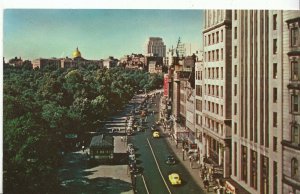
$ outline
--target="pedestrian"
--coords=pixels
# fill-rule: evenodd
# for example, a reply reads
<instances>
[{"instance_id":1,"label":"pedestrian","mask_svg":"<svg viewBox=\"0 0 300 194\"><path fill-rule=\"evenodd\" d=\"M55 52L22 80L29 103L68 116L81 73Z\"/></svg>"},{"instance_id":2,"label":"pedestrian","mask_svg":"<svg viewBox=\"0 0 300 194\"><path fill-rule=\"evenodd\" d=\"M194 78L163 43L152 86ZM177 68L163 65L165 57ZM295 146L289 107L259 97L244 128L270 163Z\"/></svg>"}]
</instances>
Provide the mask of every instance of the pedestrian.
<instances>
[{"instance_id":1,"label":"pedestrian","mask_svg":"<svg viewBox=\"0 0 300 194\"><path fill-rule=\"evenodd\" d=\"M82 147L82 150L84 153L85 149L84 144Z\"/></svg>"}]
</instances>

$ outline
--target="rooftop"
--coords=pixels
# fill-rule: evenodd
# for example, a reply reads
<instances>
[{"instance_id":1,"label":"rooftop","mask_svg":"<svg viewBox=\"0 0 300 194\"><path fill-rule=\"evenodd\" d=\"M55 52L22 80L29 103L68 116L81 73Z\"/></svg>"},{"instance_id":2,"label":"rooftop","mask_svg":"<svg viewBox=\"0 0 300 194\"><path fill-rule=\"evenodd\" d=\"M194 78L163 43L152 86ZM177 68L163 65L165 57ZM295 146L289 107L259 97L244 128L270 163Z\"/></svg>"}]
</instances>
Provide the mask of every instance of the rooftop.
<instances>
[{"instance_id":1,"label":"rooftop","mask_svg":"<svg viewBox=\"0 0 300 194\"><path fill-rule=\"evenodd\" d=\"M90 146L91 147L113 147L114 145L114 138L111 136L109 136L107 135L102 134L98 136L94 136L91 141Z\"/></svg>"}]
</instances>

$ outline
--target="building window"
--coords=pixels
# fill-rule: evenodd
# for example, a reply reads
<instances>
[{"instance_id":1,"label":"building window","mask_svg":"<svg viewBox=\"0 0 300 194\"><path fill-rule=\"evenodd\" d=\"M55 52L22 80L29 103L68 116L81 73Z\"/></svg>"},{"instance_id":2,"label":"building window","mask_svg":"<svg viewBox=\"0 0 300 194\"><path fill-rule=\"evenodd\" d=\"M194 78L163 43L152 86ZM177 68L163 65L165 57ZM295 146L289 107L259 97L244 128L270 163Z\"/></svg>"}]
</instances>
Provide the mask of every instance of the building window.
<instances>
[{"instance_id":1,"label":"building window","mask_svg":"<svg viewBox=\"0 0 300 194\"><path fill-rule=\"evenodd\" d=\"M221 42L223 42L223 30L221 30Z\"/></svg>"},{"instance_id":2,"label":"building window","mask_svg":"<svg viewBox=\"0 0 300 194\"><path fill-rule=\"evenodd\" d=\"M238 161L237 156L237 144L238 143L234 142L234 175L237 176L237 159Z\"/></svg>"},{"instance_id":3,"label":"building window","mask_svg":"<svg viewBox=\"0 0 300 194\"><path fill-rule=\"evenodd\" d=\"M237 27L235 27L234 30L234 39L237 39Z\"/></svg>"},{"instance_id":4,"label":"building window","mask_svg":"<svg viewBox=\"0 0 300 194\"><path fill-rule=\"evenodd\" d=\"M216 70L216 77L218 80L219 76L219 67L217 67Z\"/></svg>"},{"instance_id":5,"label":"building window","mask_svg":"<svg viewBox=\"0 0 300 194\"><path fill-rule=\"evenodd\" d=\"M221 60L223 60L223 48L221 48Z\"/></svg>"},{"instance_id":6,"label":"building window","mask_svg":"<svg viewBox=\"0 0 300 194\"><path fill-rule=\"evenodd\" d=\"M237 58L237 46L234 46L234 58Z\"/></svg>"},{"instance_id":7,"label":"building window","mask_svg":"<svg viewBox=\"0 0 300 194\"><path fill-rule=\"evenodd\" d=\"M273 127L277 127L278 126L277 113L278 112L273 112Z\"/></svg>"},{"instance_id":8,"label":"building window","mask_svg":"<svg viewBox=\"0 0 300 194\"><path fill-rule=\"evenodd\" d=\"M250 173L250 186L254 188L255 189L257 189L257 152L256 152L252 150L251 149L250 161L251 159L250 171L251 175Z\"/></svg>"},{"instance_id":9,"label":"building window","mask_svg":"<svg viewBox=\"0 0 300 194\"><path fill-rule=\"evenodd\" d=\"M273 88L273 103L277 103L277 88Z\"/></svg>"},{"instance_id":10,"label":"building window","mask_svg":"<svg viewBox=\"0 0 300 194\"><path fill-rule=\"evenodd\" d=\"M262 193L269 193L269 161L268 157L265 157L265 156L261 154L261 183L261 190L265 192Z\"/></svg>"},{"instance_id":11,"label":"building window","mask_svg":"<svg viewBox=\"0 0 300 194\"><path fill-rule=\"evenodd\" d=\"M221 111L220 109L221 115L222 117L223 115L223 105L221 105Z\"/></svg>"},{"instance_id":12,"label":"building window","mask_svg":"<svg viewBox=\"0 0 300 194\"><path fill-rule=\"evenodd\" d=\"M299 125L297 124L293 124L291 128L291 142L294 144L299 145L300 143L300 138L299 129Z\"/></svg>"},{"instance_id":13,"label":"building window","mask_svg":"<svg viewBox=\"0 0 300 194\"><path fill-rule=\"evenodd\" d=\"M276 30L277 28L277 14L274 14L273 17L273 30Z\"/></svg>"},{"instance_id":14,"label":"building window","mask_svg":"<svg viewBox=\"0 0 300 194\"><path fill-rule=\"evenodd\" d=\"M199 96L203 97L202 96L202 86L200 86L200 91Z\"/></svg>"},{"instance_id":15,"label":"building window","mask_svg":"<svg viewBox=\"0 0 300 194\"><path fill-rule=\"evenodd\" d=\"M210 63L211 59L211 52L209 50L208 55L208 60Z\"/></svg>"},{"instance_id":16,"label":"building window","mask_svg":"<svg viewBox=\"0 0 300 194\"><path fill-rule=\"evenodd\" d=\"M221 79L223 79L223 67L221 67L221 73L220 71L221 75Z\"/></svg>"},{"instance_id":17,"label":"building window","mask_svg":"<svg viewBox=\"0 0 300 194\"><path fill-rule=\"evenodd\" d=\"M300 67L298 61L291 61L291 80L296 81L300 80Z\"/></svg>"},{"instance_id":18,"label":"building window","mask_svg":"<svg viewBox=\"0 0 300 194\"><path fill-rule=\"evenodd\" d=\"M296 158L293 158L291 161L291 176L292 178L296 178L298 175L298 162Z\"/></svg>"},{"instance_id":19,"label":"building window","mask_svg":"<svg viewBox=\"0 0 300 194\"><path fill-rule=\"evenodd\" d=\"M273 78L276 79L277 79L277 63L273 63Z\"/></svg>"},{"instance_id":20,"label":"building window","mask_svg":"<svg viewBox=\"0 0 300 194\"><path fill-rule=\"evenodd\" d=\"M196 96L200 96L200 85L196 85Z\"/></svg>"},{"instance_id":21,"label":"building window","mask_svg":"<svg viewBox=\"0 0 300 194\"><path fill-rule=\"evenodd\" d=\"M234 103L234 115L237 115L237 103Z\"/></svg>"},{"instance_id":22,"label":"building window","mask_svg":"<svg viewBox=\"0 0 300 194\"><path fill-rule=\"evenodd\" d=\"M234 84L234 96L237 96L237 84Z\"/></svg>"},{"instance_id":23,"label":"building window","mask_svg":"<svg viewBox=\"0 0 300 194\"><path fill-rule=\"evenodd\" d=\"M277 39L273 39L273 54L276 54L277 52L278 47L277 46Z\"/></svg>"},{"instance_id":24,"label":"building window","mask_svg":"<svg viewBox=\"0 0 300 194\"><path fill-rule=\"evenodd\" d=\"M237 20L237 10L234 10L234 20Z\"/></svg>"},{"instance_id":25,"label":"building window","mask_svg":"<svg viewBox=\"0 0 300 194\"><path fill-rule=\"evenodd\" d=\"M276 152L277 150L277 137L274 136L273 139L273 151Z\"/></svg>"},{"instance_id":26,"label":"building window","mask_svg":"<svg viewBox=\"0 0 300 194\"><path fill-rule=\"evenodd\" d=\"M216 86L216 96L219 97L219 86Z\"/></svg>"},{"instance_id":27,"label":"building window","mask_svg":"<svg viewBox=\"0 0 300 194\"><path fill-rule=\"evenodd\" d=\"M216 52L216 60L219 61L219 49L217 49Z\"/></svg>"},{"instance_id":28,"label":"building window","mask_svg":"<svg viewBox=\"0 0 300 194\"><path fill-rule=\"evenodd\" d=\"M237 124L238 123L234 122L234 134L237 134Z\"/></svg>"},{"instance_id":29,"label":"building window","mask_svg":"<svg viewBox=\"0 0 300 194\"><path fill-rule=\"evenodd\" d=\"M212 61L215 61L215 51L212 51Z\"/></svg>"},{"instance_id":30,"label":"building window","mask_svg":"<svg viewBox=\"0 0 300 194\"><path fill-rule=\"evenodd\" d=\"M298 113L299 111L299 99L300 101L299 95L293 95L291 96L292 106L292 112L294 113Z\"/></svg>"},{"instance_id":31,"label":"building window","mask_svg":"<svg viewBox=\"0 0 300 194\"><path fill-rule=\"evenodd\" d=\"M234 65L234 77L237 77L237 65Z\"/></svg>"},{"instance_id":32,"label":"building window","mask_svg":"<svg viewBox=\"0 0 300 194\"><path fill-rule=\"evenodd\" d=\"M216 114L219 114L219 104L216 104Z\"/></svg>"},{"instance_id":33,"label":"building window","mask_svg":"<svg viewBox=\"0 0 300 194\"><path fill-rule=\"evenodd\" d=\"M216 34L212 33L212 44L216 43L215 42L215 35Z\"/></svg>"},{"instance_id":34,"label":"building window","mask_svg":"<svg viewBox=\"0 0 300 194\"><path fill-rule=\"evenodd\" d=\"M273 177L274 175L273 184L273 193L275 194L279 193L277 191L278 184L277 180L278 182L278 173L277 166L277 162L273 161Z\"/></svg>"},{"instance_id":35,"label":"building window","mask_svg":"<svg viewBox=\"0 0 300 194\"><path fill-rule=\"evenodd\" d=\"M221 98L223 98L223 86L221 86Z\"/></svg>"},{"instance_id":36,"label":"building window","mask_svg":"<svg viewBox=\"0 0 300 194\"><path fill-rule=\"evenodd\" d=\"M208 35L208 45L212 44L211 43L211 35Z\"/></svg>"},{"instance_id":37,"label":"building window","mask_svg":"<svg viewBox=\"0 0 300 194\"><path fill-rule=\"evenodd\" d=\"M202 101L197 99L196 100L196 110L198 111L202 111Z\"/></svg>"},{"instance_id":38,"label":"building window","mask_svg":"<svg viewBox=\"0 0 300 194\"><path fill-rule=\"evenodd\" d=\"M247 171L248 167L247 160L247 147L243 146L241 146L241 167L242 165L241 170L241 179L247 183Z\"/></svg>"},{"instance_id":39,"label":"building window","mask_svg":"<svg viewBox=\"0 0 300 194\"><path fill-rule=\"evenodd\" d=\"M299 46L299 41L300 43L299 38L299 28L297 27L293 27L295 28L291 28L291 45L292 47Z\"/></svg>"},{"instance_id":40,"label":"building window","mask_svg":"<svg viewBox=\"0 0 300 194\"><path fill-rule=\"evenodd\" d=\"M216 32L216 41L218 44L219 40L219 32Z\"/></svg>"}]
</instances>

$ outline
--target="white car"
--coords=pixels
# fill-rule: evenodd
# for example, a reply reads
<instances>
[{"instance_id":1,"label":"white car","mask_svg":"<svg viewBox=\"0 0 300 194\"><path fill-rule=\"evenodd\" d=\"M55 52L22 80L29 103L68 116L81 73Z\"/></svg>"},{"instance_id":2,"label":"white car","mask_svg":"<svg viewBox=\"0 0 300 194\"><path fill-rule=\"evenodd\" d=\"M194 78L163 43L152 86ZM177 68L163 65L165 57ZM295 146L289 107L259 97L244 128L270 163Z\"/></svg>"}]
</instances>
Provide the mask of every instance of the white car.
<instances>
[{"instance_id":1,"label":"white car","mask_svg":"<svg viewBox=\"0 0 300 194\"><path fill-rule=\"evenodd\" d=\"M131 161L135 161L136 160L135 155L136 154L131 154L130 153L129 158Z\"/></svg>"}]
</instances>

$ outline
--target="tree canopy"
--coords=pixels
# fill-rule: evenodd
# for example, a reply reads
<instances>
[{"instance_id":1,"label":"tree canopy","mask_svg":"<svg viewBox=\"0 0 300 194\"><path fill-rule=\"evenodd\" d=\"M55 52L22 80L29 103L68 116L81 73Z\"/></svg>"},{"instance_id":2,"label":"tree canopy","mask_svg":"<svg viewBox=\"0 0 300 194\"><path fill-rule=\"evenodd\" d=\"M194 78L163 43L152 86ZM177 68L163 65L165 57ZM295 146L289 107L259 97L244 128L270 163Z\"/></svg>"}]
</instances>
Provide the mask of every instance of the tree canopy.
<instances>
[{"instance_id":1,"label":"tree canopy","mask_svg":"<svg viewBox=\"0 0 300 194\"><path fill-rule=\"evenodd\" d=\"M96 66L90 65L86 67L63 69L54 69L49 68L43 69L17 68L5 66L4 70L3 97L3 116L4 158L3 162L4 190L5 193L53 193L58 189L57 170L61 157L60 153L65 147L63 139L65 134L74 133L79 135L89 131L95 131L99 126L99 122L108 118L124 107L137 91L146 89L148 91L161 87L163 80L162 75L150 74L146 72L138 70L129 70L121 68L104 69L100 69Z\"/></svg>"}]
</instances>

